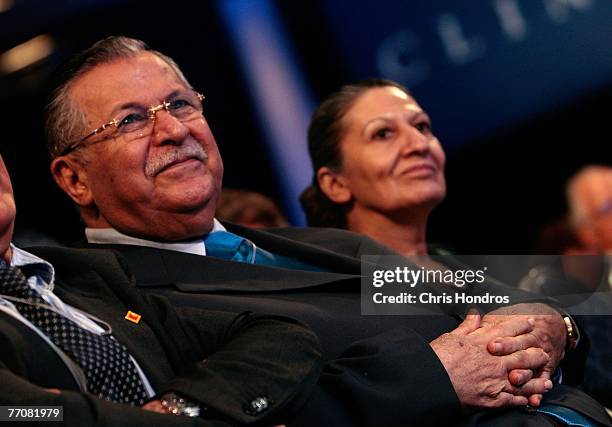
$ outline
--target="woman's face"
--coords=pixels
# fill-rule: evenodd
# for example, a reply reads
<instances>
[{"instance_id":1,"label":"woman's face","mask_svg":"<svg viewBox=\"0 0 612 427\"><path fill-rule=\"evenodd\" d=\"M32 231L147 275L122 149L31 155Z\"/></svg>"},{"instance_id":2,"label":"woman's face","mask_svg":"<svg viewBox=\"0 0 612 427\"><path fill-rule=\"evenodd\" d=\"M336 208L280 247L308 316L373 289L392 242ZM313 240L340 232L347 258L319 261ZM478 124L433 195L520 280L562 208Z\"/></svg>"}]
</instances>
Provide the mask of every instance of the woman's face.
<instances>
[{"instance_id":1,"label":"woman's face","mask_svg":"<svg viewBox=\"0 0 612 427\"><path fill-rule=\"evenodd\" d=\"M344 135L341 140L342 169L338 175L346 187L354 204L352 209L373 210L388 215L410 213L427 215L445 196L446 188L444 174L445 155L437 139L432 132L430 119L413 98L397 88L389 86L369 89L359 97L343 118Z\"/></svg>"}]
</instances>

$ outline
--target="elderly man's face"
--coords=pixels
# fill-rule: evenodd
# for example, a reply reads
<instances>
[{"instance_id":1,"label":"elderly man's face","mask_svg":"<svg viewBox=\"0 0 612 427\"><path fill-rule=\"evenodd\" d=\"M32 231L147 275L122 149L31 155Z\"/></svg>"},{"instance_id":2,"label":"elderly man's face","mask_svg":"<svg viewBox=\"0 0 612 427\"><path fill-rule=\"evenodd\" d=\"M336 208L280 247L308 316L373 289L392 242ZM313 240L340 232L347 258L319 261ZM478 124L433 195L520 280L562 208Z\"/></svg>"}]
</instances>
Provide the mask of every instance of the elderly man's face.
<instances>
[{"instance_id":1,"label":"elderly man's face","mask_svg":"<svg viewBox=\"0 0 612 427\"><path fill-rule=\"evenodd\" d=\"M16 211L11 183L9 175L1 156L0 157L0 258L1 258L8 262L10 261L10 243L12 238L14 222Z\"/></svg>"},{"instance_id":2,"label":"elderly man's face","mask_svg":"<svg viewBox=\"0 0 612 427\"><path fill-rule=\"evenodd\" d=\"M98 228L113 227L129 235L157 240L179 240L201 235L211 229L216 202L221 186L223 167L215 140L204 117L199 115L187 121L180 121L164 110L159 110L153 124L129 138L112 130L89 138L82 149L90 160L85 163L78 176L85 196L75 201L87 212L93 210L96 214L83 214L88 226ZM146 108L157 105L177 93L188 89L169 66L156 55L146 52L132 58L119 60L98 66L78 79L71 88L71 97L85 114L91 130L115 118L122 118L130 113L134 106Z\"/></svg>"},{"instance_id":3,"label":"elderly man's face","mask_svg":"<svg viewBox=\"0 0 612 427\"><path fill-rule=\"evenodd\" d=\"M575 190L579 193L579 199L586 214L586 218L579 230L579 237L586 238L587 245L601 253L612 253L612 210L610 206L612 203L612 168L599 167L582 178Z\"/></svg>"}]
</instances>

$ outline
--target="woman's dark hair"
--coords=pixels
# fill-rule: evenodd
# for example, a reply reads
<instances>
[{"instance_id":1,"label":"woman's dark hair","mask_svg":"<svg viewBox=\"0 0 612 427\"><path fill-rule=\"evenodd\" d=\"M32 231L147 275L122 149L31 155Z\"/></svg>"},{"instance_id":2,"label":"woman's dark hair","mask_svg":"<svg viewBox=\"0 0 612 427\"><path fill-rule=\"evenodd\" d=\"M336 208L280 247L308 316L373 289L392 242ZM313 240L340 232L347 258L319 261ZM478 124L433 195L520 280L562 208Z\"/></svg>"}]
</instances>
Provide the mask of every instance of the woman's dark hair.
<instances>
[{"instance_id":1,"label":"woman's dark hair","mask_svg":"<svg viewBox=\"0 0 612 427\"><path fill-rule=\"evenodd\" d=\"M347 222L346 215L352 203L338 204L330 200L320 189L316 175L317 171L322 167L326 166L335 171L339 171L342 167L343 160L341 156L340 142L345 130L342 125L342 119L359 97L369 89L383 87L396 87L408 94L410 93L407 88L393 81L377 78L371 78L343 86L324 100L313 113L308 131L308 147L314 173L312 184L303 191L299 198L309 226L347 228Z\"/></svg>"}]
</instances>

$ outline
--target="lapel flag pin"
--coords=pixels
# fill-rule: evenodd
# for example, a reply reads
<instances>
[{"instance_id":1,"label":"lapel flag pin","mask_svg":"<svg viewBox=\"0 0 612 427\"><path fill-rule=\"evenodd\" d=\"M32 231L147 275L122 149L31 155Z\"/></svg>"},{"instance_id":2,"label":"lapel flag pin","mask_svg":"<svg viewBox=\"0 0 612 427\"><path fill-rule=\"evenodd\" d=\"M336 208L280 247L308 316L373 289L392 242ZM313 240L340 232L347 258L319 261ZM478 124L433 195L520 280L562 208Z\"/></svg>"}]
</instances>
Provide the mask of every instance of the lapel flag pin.
<instances>
[{"instance_id":1,"label":"lapel flag pin","mask_svg":"<svg viewBox=\"0 0 612 427\"><path fill-rule=\"evenodd\" d=\"M142 316L134 312L130 311L128 311L125 317L125 319L134 323L137 324L140 322Z\"/></svg>"}]
</instances>

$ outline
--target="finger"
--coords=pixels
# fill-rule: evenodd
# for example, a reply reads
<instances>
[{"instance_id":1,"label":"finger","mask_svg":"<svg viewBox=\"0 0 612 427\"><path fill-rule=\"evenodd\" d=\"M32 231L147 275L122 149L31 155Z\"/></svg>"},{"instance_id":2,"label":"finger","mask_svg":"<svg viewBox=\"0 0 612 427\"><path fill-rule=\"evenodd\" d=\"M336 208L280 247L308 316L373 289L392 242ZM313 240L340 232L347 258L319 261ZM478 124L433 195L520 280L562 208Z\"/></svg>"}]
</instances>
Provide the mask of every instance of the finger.
<instances>
[{"instance_id":1,"label":"finger","mask_svg":"<svg viewBox=\"0 0 612 427\"><path fill-rule=\"evenodd\" d=\"M537 373L533 376L546 379L550 380L552 378L552 374L550 370L550 369L545 368L543 369L535 372Z\"/></svg>"},{"instance_id":2,"label":"finger","mask_svg":"<svg viewBox=\"0 0 612 427\"><path fill-rule=\"evenodd\" d=\"M159 400L155 400L148 402L142 406L142 409L153 412L165 414L169 413L166 407L163 406Z\"/></svg>"},{"instance_id":3,"label":"finger","mask_svg":"<svg viewBox=\"0 0 612 427\"><path fill-rule=\"evenodd\" d=\"M519 387L514 386L508 383L503 391L510 393L514 395L521 396L529 398L531 396L536 395L540 395L547 392L552 389L552 381L538 378L527 381L523 386Z\"/></svg>"},{"instance_id":4,"label":"finger","mask_svg":"<svg viewBox=\"0 0 612 427\"><path fill-rule=\"evenodd\" d=\"M501 356L506 365L507 372L516 369L538 369L544 367L551 358L542 349L536 348L530 348L525 350L521 350L506 356Z\"/></svg>"},{"instance_id":5,"label":"finger","mask_svg":"<svg viewBox=\"0 0 612 427\"><path fill-rule=\"evenodd\" d=\"M466 335L474 331L479 328L480 324L481 316L476 310L470 310L463 322L456 328L450 333L460 335Z\"/></svg>"},{"instance_id":6,"label":"finger","mask_svg":"<svg viewBox=\"0 0 612 427\"><path fill-rule=\"evenodd\" d=\"M491 406L492 407L500 408L503 407L510 407L523 406L528 405L529 401L527 397L518 395L515 395L511 393L501 392Z\"/></svg>"},{"instance_id":7,"label":"finger","mask_svg":"<svg viewBox=\"0 0 612 427\"><path fill-rule=\"evenodd\" d=\"M531 347L538 347L538 340L536 336L530 333L525 333L520 335L496 338L487 344L487 350L493 355L507 355L520 350L524 350Z\"/></svg>"},{"instance_id":8,"label":"finger","mask_svg":"<svg viewBox=\"0 0 612 427\"><path fill-rule=\"evenodd\" d=\"M509 372L508 378L510 383L515 386L522 386L528 381L532 379L534 375L533 371L528 369L516 369Z\"/></svg>"},{"instance_id":9,"label":"finger","mask_svg":"<svg viewBox=\"0 0 612 427\"><path fill-rule=\"evenodd\" d=\"M531 318L521 317L510 317L506 320L497 324L487 331L496 338L507 337L514 337L529 333L534 330L535 320Z\"/></svg>"},{"instance_id":10,"label":"finger","mask_svg":"<svg viewBox=\"0 0 612 427\"><path fill-rule=\"evenodd\" d=\"M46 388L48 389L44 389L48 392L59 395L60 393L61 395L61 391L59 389L55 388Z\"/></svg>"},{"instance_id":11,"label":"finger","mask_svg":"<svg viewBox=\"0 0 612 427\"><path fill-rule=\"evenodd\" d=\"M493 327L497 324L502 322L503 321L499 319L507 319L507 317L503 316L487 314L482 318L481 323L481 327Z\"/></svg>"},{"instance_id":12,"label":"finger","mask_svg":"<svg viewBox=\"0 0 612 427\"><path fill-rule=\"evenodd\" d=\"M529 396L528 400L531 407L539 407L540 404L543 397L541 394L534 394L536 395Z\"/></svg>"}]
</instances>

